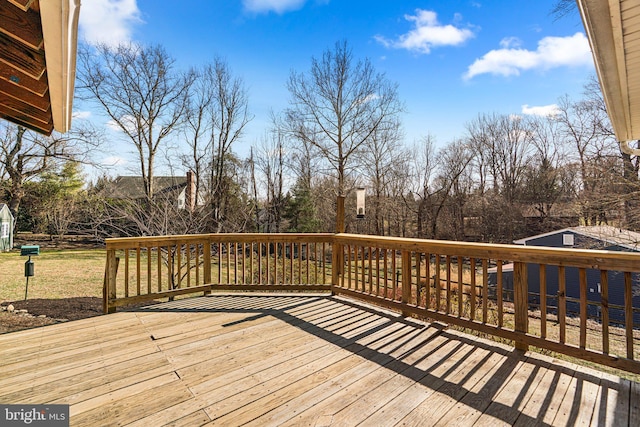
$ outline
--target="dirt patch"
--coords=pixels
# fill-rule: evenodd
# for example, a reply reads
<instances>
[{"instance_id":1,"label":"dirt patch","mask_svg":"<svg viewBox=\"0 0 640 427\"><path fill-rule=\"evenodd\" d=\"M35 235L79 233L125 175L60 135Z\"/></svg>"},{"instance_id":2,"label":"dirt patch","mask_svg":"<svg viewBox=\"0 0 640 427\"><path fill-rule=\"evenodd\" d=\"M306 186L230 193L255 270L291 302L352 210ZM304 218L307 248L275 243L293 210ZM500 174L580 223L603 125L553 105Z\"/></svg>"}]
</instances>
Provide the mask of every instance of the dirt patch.
<instances>
[{"instance_id":1,"label":"dirt patch","mask_svg":"<svg viewBox=\"0 0 640 427\"><path fill-rule=\"evenodd\" d=\"M53 299L31 299L12 302L16 310L26 309L30 314L35 316L44 315L50 318L72 320L77 320L102 314L102 299L95 297L71 297L73 298Z\"/></svg>"},{"instance_id":2,"label":"dirt patch","mask_svg":"<svg viewBox=\"0 0 640 427\"><path fill-rule=\"evenodd\" d=\"M81 319L96 316L102 314L102 299L95 297L72 297L74 298L52 299L34 299L23 301L3 302L2 305L5 309L11 304L15 311L11 312L4 311L0 312L0 333L4 333L48 325L65 321ZM26 313L21 311L26 309Z\"/></svg>"},{"instance_id":3,"label":"dirt patch","mask_svg":"<svg viewBox=\"0 0 640 427\"><path fill-rule=\"evenodd\" d=\"M38 327L97 316L103 314L103 302L101 298L95 297L73 297L57 299L35 299L12 301L4 301L0 303L0 334ZM161 303L161 301L153 300L126 306L126 310ZM6 311L9 305L13 306L13 312Z\"/></svg>"}]
</instances>

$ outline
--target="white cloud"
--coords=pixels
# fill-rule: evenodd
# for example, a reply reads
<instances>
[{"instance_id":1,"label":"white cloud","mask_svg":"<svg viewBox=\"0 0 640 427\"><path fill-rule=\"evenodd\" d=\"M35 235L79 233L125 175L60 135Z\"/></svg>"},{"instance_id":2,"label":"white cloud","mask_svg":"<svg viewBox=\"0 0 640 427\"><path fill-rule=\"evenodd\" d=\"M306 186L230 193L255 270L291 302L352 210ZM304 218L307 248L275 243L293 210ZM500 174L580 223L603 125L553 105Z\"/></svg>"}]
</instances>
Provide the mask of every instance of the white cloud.
<instances>
[{"instance_id":1,"label":"white cloud","mask_svg":"<svg viewBox=\"0 0 640 427\"><path fill-rule=\"evenodd\" d=\"M243 0L244 9L249 12L256 13L263 13L274 12L278 14L281 14L286 12L301 9L306 0Z\"/></svg>"},{"instance_id":2,"label":"white cloud","mask_svg":"<svg viewBox=\"0 0 640 427\"><path fill-rule=\"evenodd\" d=\"M522 107L522 114L528 115L543 116L548 117L557 115L559 112L559 108L557 104L553 104L542 106L530 106L525 103Z\"/></svg>"},{"instance_id":3,"label":"white cloud","mask_svg":"<svg viewBox=\"0 0 640 427\"><path fill-rule=\"evenodd\" d=\"M92 44L97 44L102 43L110 46L114 46L122 42L130 42L133 26L142 22L136 0L90 0L82 3L79 24L79 30L81 38Z\"/></svg>"},{"instance_id":4,"label":"white cloud","mask_svg":"<svg viewBox=\"0 0 640 427\"><path fill-rule=\"evenodd\" d=\"M374 93L375 94L370 94L365 97L356 103L359 104L363 104L380 99L380 97L379 95Z\"/></svg>"},{"instance_id":5,"label":"white cloud","mask_svg":"<svg viewBox=\"0 0 640 427\"><path fill-rule=\"evenodd\" d=\"M504 38L500 41L500 45L502 49L513 49L520 48L522 44L522 42L519 38L515 37L506 37L508 38Z\"/></svg>"},{"instance_id":6,"label":"white cloud","mask_svg":"<svg viewBox=\"0 0 640 427\"><path fill-rule=\"evenodd\" d=\"M111 167L116 166L125 166L129 163L128 160L122 157L118 156L111 156L104 158L101 163L103 166L107 166Z\"/></svg>"},{"instance_id":7,"label":"white cloud","mask_svg":"<svg viewBox=\"0 0 640 427\"><path fill-rule=\"evenodd\" d=\"M400 36L395 40L390 40L378 35L374 38L386 47L405 49L428 55L433 47L444 46L458 46L474 36L473 32L469 29L457 27L453 25L443 25L438 22L436 12L427 10L417 9L415 15L405 15L404 18L408 21L414 23L414 28L407 33ZM460 19L460 15L456 15L456 20Z\"/></svg>"},{"instance_id":8,"label":"white cloud","mask_svg":"<svg viewBox=\"0 0 640 427\"><path fill-rule=\"evenodd\" d=\"M546 37L540 40L536 50L532 51L521 48L514 38L503 39L501 43L502 48L490 51L472 64L464 75L465 80L481 74L490 74L506 76L519 75L521 71L536 69L545 70L565 66L581 66L594 64L592 58L588 41L583 33L579 32L572 36L562 37Z\"/></svg>"},{"instance_id":9,"label":"white cloud","mask_svg":"<svg viewBox=\"0 0 640 427\"><path fill-rule=\"evenodd\" d=\"M72 118L75 119L86 119L92 116L90 111L74 111L72 114Z\"/></svg>"},{"instance_id":10,"label":"white cloud","mask_svg":"<svg viewBox=\"0 0 640 427\"><path fill-rule=\"evenodd\" d=\"M136 117L129 115L124 115L119 120L129 133L134 134L136 133ZM123 132L122 127L115 120L111 119L105 124L108 128L115 132Z\"/></svg>"}]
</instances>

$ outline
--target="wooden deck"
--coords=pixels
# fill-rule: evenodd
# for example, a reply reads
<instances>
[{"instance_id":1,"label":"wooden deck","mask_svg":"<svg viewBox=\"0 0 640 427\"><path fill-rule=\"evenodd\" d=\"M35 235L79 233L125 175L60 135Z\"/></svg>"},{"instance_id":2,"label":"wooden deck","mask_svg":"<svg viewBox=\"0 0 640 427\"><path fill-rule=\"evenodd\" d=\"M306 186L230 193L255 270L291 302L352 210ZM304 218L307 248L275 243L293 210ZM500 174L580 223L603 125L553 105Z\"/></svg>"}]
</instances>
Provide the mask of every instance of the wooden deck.
<instances>
[{"instance_id":1,"label":"wooden deck","mask_svg":"<svg viewBox=\"0 0 640 427\"><path fill-rule=\"evenodd\" d=\"M245 294L192 298L149 307L0 336L0 403L70 404L71 426L124 425L144 426L177 425L311 425L316 426L351 425L492 425L640 425L640 384L535 354L521 354L506 346L446 329L439 325L412 321L349 300L326 296Z\"/></svg>"}]
</instances>

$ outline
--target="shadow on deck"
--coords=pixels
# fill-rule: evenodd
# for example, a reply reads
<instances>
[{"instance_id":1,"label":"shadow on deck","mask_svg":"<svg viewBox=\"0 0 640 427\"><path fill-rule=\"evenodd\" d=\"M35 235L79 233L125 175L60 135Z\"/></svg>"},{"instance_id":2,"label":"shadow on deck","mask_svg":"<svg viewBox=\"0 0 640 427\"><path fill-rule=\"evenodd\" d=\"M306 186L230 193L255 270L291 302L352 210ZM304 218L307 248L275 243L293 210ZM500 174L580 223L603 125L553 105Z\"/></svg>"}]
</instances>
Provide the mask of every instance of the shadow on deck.
<instances>
[{"instance_id":1,"label":"shadow on deck","mask_svg":"<svg viewBox=\"0 0 640 427\"><path fill-rule=\"evenodd\" d=\"M640 385L627 380L532 353L523 354L504 345L447 329L442 325L423 323L343 298L320 295L292 295L236 294L186 299L92 319L0 336L0 356L6 361L0 381L0 401L4 403L69 403L73 425L162 425L174 422L181 425L358 425L639 425Z\"/></svg>"}]
</instances>

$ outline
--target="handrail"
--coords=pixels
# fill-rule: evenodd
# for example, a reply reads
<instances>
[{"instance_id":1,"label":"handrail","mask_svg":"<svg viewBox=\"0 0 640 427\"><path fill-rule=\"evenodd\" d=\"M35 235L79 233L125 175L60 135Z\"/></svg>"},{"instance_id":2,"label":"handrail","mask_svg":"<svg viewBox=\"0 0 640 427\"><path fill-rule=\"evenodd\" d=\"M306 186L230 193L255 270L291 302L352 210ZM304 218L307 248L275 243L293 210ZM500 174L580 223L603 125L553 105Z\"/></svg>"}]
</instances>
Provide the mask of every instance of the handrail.
<instances>
[{"instance_id":1,"label":"handrail","mask_svg":"<svg viewBox=\"0 0 640 427\"><path fill-rule=\"evenodd\" d=\"M207 294L214 290L330 290L331 265L330 260L332 234L281 234L214 234L106 239L107 261L104 297L105 312L113 312L119 306L190 293L203 292ZM119 268L124 271L118 272L117 258L123 258Z\"/></svg>"},{"instance_id":2,"label":"handrail","mask_svg":"<svg viewBox=\"0 0 640 427\"><path fill-rule=\"evenodd\" d=\"M107 239L107 266L105 274L105 311L112 312L118 306L187 293L202 292L207 294L215 290L292 290L297 291L324 290L368 301L403 313L444 322L510 340L522 351L535 346L640 374L640 344L634 334L634 317L640 323L640 297L634 297L634 289L640 286L640 254L636 253L457 242L347 234L255 234L215 234ZM573 312L579 313L574 319L566 315ZM598 281L598 289L594 291L594 276Z\"/></svg>"},{"instance_id":3,"label":"handrail","mask_svg":"<svg viewBox=\"0 0 640 427\"><path fill-rule=\"evenodd\" d=\"M531 345L640 374L640 344L634 334L634 320L640 321L640 297L634 297L634 288L640 287L640 253L500 245L343 234L334 235L334 244L344 248L345 267L339 282L333 286L333 292L370 301L402 312L406 315L415 315L445 322L514 341L515 347L525 351ZM577 301L579 315L576 319L566 317L571 298ZM600 328L590 328L590 311L600 310ZM617 294L622 301L623 311L613 309L608 303ZM597 277L601 290L594 290L595 284L587 276ZM540 310L540 316L532 316L532 309ZM512 271L505 270L512 262ZM506 300L511 292L513 300ZM537 288L542 289L535 298ZM514 307L506 311L507 304Z\"/></svg>"}]
</instances>

